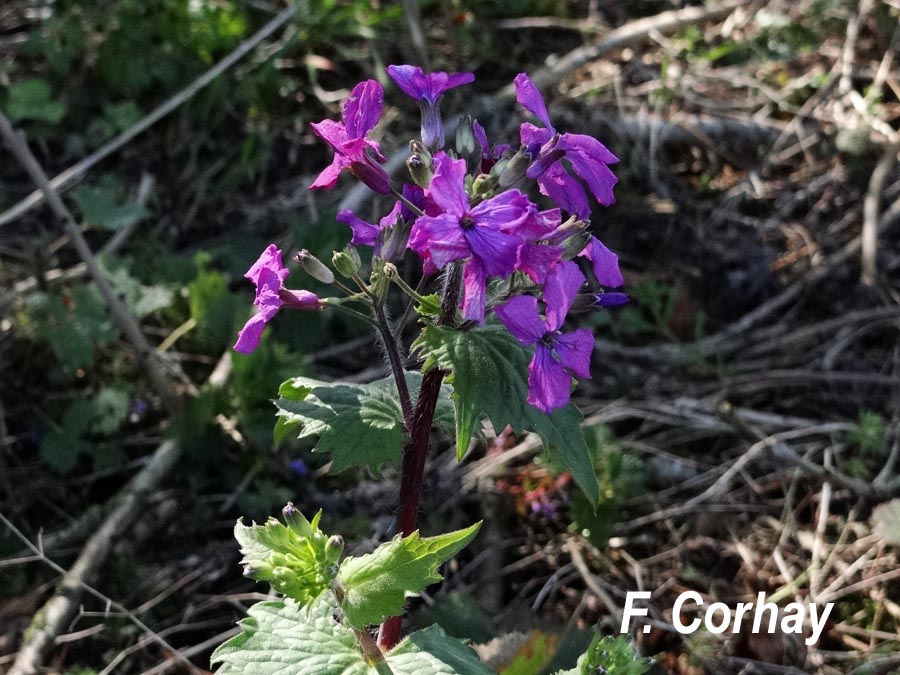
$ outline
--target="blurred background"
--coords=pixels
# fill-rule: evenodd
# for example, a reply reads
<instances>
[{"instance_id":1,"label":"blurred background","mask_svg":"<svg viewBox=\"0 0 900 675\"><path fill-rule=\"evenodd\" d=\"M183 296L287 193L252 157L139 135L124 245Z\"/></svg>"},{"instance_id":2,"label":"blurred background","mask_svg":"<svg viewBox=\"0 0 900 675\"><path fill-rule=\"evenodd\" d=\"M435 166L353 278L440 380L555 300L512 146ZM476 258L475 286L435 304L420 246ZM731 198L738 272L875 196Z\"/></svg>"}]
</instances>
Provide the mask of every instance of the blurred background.
<instances>
[{"instance_id":1,"label":"blurred background","mask_svg":"<svg viewBox=\"0 0 900 675\"><path fill-rule=\"evenodd\" d=\"M306 514L324 507L323 530L344 534L350 553L368 550L390 534L398 471L329 473L328 455L313 454L307 441L273 442L273 398L281 381L296 375L364 382L385 376L384 358L366 327L338 315L282 314L252 356L234 355L229 348L251 309L252 288L241 276L270 241L291 253L303 247L328 260L351 234L333 218L340 207L376 221L391 205L344 178L331 193L306 190L332 156L308 124L335 117L354 83L376 77L387 89L385 114L375 134L386 154L398 157L419 129L418 110L384 75L386 64L475 72L476 83L443 96L444 119L475 115L495 143L516 143L525 113L515 105L510 82L524 70L543 88L556 128L596 136L618 156L616 205L593 213L593 230L621 257L630 304L586 317L597 338L592 374L575 392L603 486L600 510L592 512L566 473L544 460L533 438L493 429L458 465L449 438L434 439L421 526L431 534L489 516L478 539L446 569L447 581L413 606L411 624L437 623L471 641L501 673L537 674L572 665L596 626L615 634L626 590L652 590L653 632L635 636L660 673L900 673L900 477L900 200L900 4L895 0L777 0L766 2L421 0L408 2L223 0L6 0L0 4L0 107L56 187L72 220L32 194L38 185L7 146L0 158L0 671L84 674L208 672L208 657L263 589L242 577L231 529L237 516L263 521L292 499ZM838 603L820 643L809 649L799 635L677 635L670 631L672 598L686 589L732 605L764 591L778 599ZM85 240L153 357L121 329L76 245ZM287 286L318 290L312 279L296 271ZM415 277L420 263L409 256L406 273Z\"/></svg>"}]
</instances>

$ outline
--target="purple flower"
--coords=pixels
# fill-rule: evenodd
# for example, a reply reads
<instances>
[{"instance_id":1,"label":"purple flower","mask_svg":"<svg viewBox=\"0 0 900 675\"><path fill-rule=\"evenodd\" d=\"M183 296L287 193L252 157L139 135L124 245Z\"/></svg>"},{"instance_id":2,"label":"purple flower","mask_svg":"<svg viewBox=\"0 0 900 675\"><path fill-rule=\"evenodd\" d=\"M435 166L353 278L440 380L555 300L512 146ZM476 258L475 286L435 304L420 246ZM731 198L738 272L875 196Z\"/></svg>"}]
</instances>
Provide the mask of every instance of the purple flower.
<instances>
[{"instance_id":1,"label":"purple flower","mask_svg":"<svg viewBox=\"0 0 900 675\"><path fill-rule=\"evenodd\" d=\"M587 258L591 262L593 271L600 285L609 288L617 288L624 285L624 279L619 269L618 256L609 249L595 237L591 237L588 243L578 256Z\"/></svg>"},{"instance_id":2,"label":"purple flower","mask_svg":"<svg viewBox=\"0 0 900 675\"><path fill-rule=\"evenodd\" d=\"M555 245L547 240L560 226L560 209L551 209L532 214L516 231L525 241L517 252L516 269L527 274L535 284L541 285L545 282L548 271L560 260L564 250L562 246Z\"/></svg>"},{"instance_id":3,"label":"purple flower","mask_svg":"<svg viewBox=\"0 0 900 675\"><path fill-rule=\"evenodd\" d=\"M496 163L505 153L511 149L510 144L499 144L495 146L490 146L485 130L476 120L472 120L472 127L473 134L481 149L481 155L482 159L480 168L482 173L489 173Z\"/></svg>"},{"instance_id":4,"label":"purple flower","mask_svg":"<svg viewBox=\"0 0 900 675\"><path fill-rule=\"evenodd\" d=\"M418 101L421 112L421 137L424 144L433 150L442 148L445 141L439 109L437 103L441 95L451 88L470 83L475 80L473 72L449 74L443 71L427 74L418 66L404 65L392 65L387 67L387 72L404 93Z\"/></svg>"},{"instance_id":5,"label":"purple flower","mask_svg":"<svg viewBox=\"0 0 900 675\"><path fill-rule=\"evenodd\" d=\"M465 319L483 321L485 309L485 290L487 277L505 277L514 270L517 249L524 241L515 231L535 209L529 200L517 190L509 190L471 207L464 185L466 165L465 160L453 160L443 152L434 156L435 174L426 196L426 216L419 217L414 224L408 246L422 256L426 273L432 273L454 261L467 258L463 271L464 284L462 309Z\"/></svg>"},{"instance_id":6,"label":"purple flower","mask_svg":"<svg viewBox=\"0 0 900 675\"><path fill-rule=\"evenodd\" d=\"M380 84L372 79L357 84L344 104L341 122L330 120L310 124L314 133L331 145L335 152L334 160L314 181L309 188L333 188L342 170L347 169L374 191L380 194L389 194L391 190L391 178L380 164L385 161L378 144L365 138L378 122L382 111L384 92Z\"/></svg>"},{"instance_id":7,"label":"purple flower","mask_svg":"<svg viewBox=\"0 0 900 675\"><path fill-rule=\"evenodd\" d=\"M548 275L543 291L545 318L540 317L536 298L532 296L516 296L495 310L501 321L515 338L523 345L535 345L535 351L529 366L529 386L528 403L546 413L566 405L569 401L572 376L589 379L590 357L594 341L590 330L580 329L564 334L559 330L578 291L585 280L575 263L565 262L555 266Z\"/></svg>"},{"instance_id":8,"label":"purple flower","mask_svg":"<svg viewBox=\"0 0 900 675\"><path fill-rule=\"evenodd\" d=\"M290 272L283 265L281 252L274 244L270 244L244 276L256 286L256 296L253 303L260 311L249 319L239 333L233 349L244 354L249 354L257 348L265 326L277 313L283 307L307 311L320 309L320 300L315 294L305 290L295 291L284 288L283 282Z\"/></svg>"},{"instance_id":9,"label":"purple flower","mask_svg":"<svg viewBox=\"0 0 900 675\"><path fill-rule=\"evenodd\" d=\"M378 224L370 223L361 219L348 209L343 209L337 213L336 220L349 226L352 232L351 244L357 245L374 246L374 255L389 261L401 257L406 248L410 229L408 225L415 219L415 214L399 199L390 212L379 220ZM420 209L424 209L424 192L419 186L404 183L402 194L407 200Z\"/></svg>"},{"instance_id":10,"label":"purple flower","mask_svg":"<svg viewBox=\"0 0 900 675\"><path fill-rule=\"evenodd\" d=\"M598 141L590 136L570 133L558 134L550 121L546 106L540 93L525 73L519 73L515 79L517 101L544 123L542 128L524 122L520 128L520 141L535 159L527 172L528 177L537 180L541 193L547 195L568 212L586 220L590 214L590 208L583 188L579 182L567 172L561 160L565 157L577 176L581 178L598 202L606 206L614 203L613 188L618 180L607 165L618 161L617 157Z\"/></svg>"}]
</instances>

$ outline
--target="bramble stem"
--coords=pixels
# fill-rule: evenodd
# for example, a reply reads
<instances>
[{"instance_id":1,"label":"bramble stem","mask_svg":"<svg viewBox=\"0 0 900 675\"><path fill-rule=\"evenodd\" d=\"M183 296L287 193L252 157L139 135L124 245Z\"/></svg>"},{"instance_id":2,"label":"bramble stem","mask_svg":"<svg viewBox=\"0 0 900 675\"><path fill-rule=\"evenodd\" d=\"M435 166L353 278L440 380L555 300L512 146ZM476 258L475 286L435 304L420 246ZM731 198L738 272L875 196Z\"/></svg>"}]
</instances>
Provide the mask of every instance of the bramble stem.
<instances>
[{"instance_id":1,"label":"bramble stem","mask_svg":"<svg viewBox=\"0 0 900 675\"><path fill-rule=\"evenodd\" d=\"M417 529L417 519L423 484L427 453L436 406L445 373L437 368L433 368L424 375L412 419L410 440L404 448L401 467L400 496L395 531L406 537ZM443 325L451 324L458 304L461 280L461 268L456 263L448 274L441 300L441 317L439 323ZM394 616L385 620L379 629L378 644L382 650L389 650L399 642L403 616Z\"/></svg>"}]
</instances>

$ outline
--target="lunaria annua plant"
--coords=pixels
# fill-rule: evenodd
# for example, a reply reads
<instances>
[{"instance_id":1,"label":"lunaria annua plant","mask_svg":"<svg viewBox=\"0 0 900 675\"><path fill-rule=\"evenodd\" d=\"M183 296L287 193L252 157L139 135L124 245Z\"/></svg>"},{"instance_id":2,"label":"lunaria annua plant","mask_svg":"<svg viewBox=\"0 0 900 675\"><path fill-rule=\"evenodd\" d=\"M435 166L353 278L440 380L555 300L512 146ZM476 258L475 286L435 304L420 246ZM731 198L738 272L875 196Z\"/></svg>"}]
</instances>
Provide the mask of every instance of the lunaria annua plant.
<instances>
[{"instance_id":1,"label":"lunaria annua plant","mask_svg":"<svg viewBox=\"0 0 900 675\"><path fill-rule=\"evenodd\" d=\"M388 66L387 74L421 109L421 138L410 142L407 181L395 181L384 168L385 156L372 134L382 114L384 90L374 79L357 84L343 106L342 120L313 123L312 131L333 148L334 158L309 187L332 189L348 173L377 193L394 198L393 207L375 224L347 210L337 213L337 222L351 230L350 246L334 254L332 269L303 250L294 259L311 276L336 288L334 297L284 287L288 274L282 252L272 243L245 275L255 285L257 310L240 332L234 349L245 354L257 348L266 326L282 310L346 312L377 330L392 369L391 377L365 385L325 383L300 376L283 382L277 395L276 441L290 434L317 439L316 451L330 451L334 472L355 465L378 469L386 460L399 464L401 472L395 536L366 556L343 557L343 539L320 531L321 511L309 520L291 504L263 525L237 523L235 530L247 576L269 583L282 599L253 605L240 633L217 649L212 659L224 674L263 675L374 673L491 673L470 647L433 626L401 638L404 602L441 578L437 569L475 537L481 523L443 535L421 538L416 523L429 438L434 424L453 432L460 459L482 422L539 434L552 459L569 471L588 498L596 503L600 492L593 462L579 427L582 416L569 400L575 379L589 377L593 337L589 330L566 325L572 313L616 307L627 302L616 255L589 231L590 195L603 206L613 203L615 156L594 137L556 130L539 91L524 72L515 78L517 100L539 123L522 122L516 145L491 144L483 127L469 115L460 120L453 149L447 149L439 105L446 91L473 82L473 74L424 73L418 66ZM640 673L646 670L625 639L598 638L571 673L594 672L619 664L617 672ZM391 286L407 295L422 327L409 352L422 371L408 371L396 328L388 319L385 304ZM421 283L403 280L395 263L412 251L421 260ZM357 246L372 248L372 267L365 276ZM540 208L528 195L535 184L549 208Z\"/></svg>"}]
</instances>

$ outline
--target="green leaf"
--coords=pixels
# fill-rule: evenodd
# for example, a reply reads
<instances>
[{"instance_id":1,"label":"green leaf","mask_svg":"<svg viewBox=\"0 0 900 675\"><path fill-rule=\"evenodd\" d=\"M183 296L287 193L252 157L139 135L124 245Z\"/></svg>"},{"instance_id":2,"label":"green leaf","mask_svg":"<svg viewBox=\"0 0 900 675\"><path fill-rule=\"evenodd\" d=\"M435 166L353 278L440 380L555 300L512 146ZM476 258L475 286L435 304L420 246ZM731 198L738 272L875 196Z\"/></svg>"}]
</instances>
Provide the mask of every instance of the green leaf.
<instances>
[{"instance_id":1,"label":"green leaf","mask_svg":"<svg viewBox=\"0 0 900 675\"><path fill-rule=\"evenodd\" d=\"M203 342L212 350L219 351L231 345L236 337L235 326L236 313L239 306L240 298L230 290L228 277L218 272L206 269L201 266L195 279L188 284L189 300L191 316L198 324L197 332Z\"/></svg>"},{"instance_id":2,"label":"green leaf","mask_svg":"<svg viewBox=\"0 0 900 675\"><path fill-rule=\"evenodd\" d=\"M638 656L630 639L624 636L604 636L597 634L592 641L586 653L580 657L575 668L564 671L560 671L555 675L593 675L598 672L610 675L642 675L650 670L653 664L652 660Z\"/></svg>"},{"instance_id":3,"label":"green leaf","mask_svg":"<svg viewBox=\"0 0 900 675\"><path fill-rule=\"evenodd\" d=\"M104 387L92 401L91 423L90 427L92 431L102 435L109 435L117 431L127 417L130 399L129 393L124 389L113 387Z\"/></svg>"},{"instance_id":4,"label":"green leaf","mask_svg":"<svg viewBox=\"0 0 900 675\"><path fill-rule=\"evenodd\" d=\"M107 181L106 183L94 186L83 185L72 191L72 196L78 205L84 220L88 225L112 231L132 225L147 216L148 212L142 205L133 202L129 203L120 199L120 189L115 185Z\"/></svg>"},{"instance_id":5,"label":"green leaf","mask_svg":"<svg viewBox=\"0 0 900 675\"><path fill-rule=\"evenodd\" d=\"M224 663L217 672L221 675L366 675L377 672L370 668L357 646L353 631L336 623L332 617L333 608L329 596L324 596L308 609L289 599L282 602L261 602L248 609L248 617L239 623L243 631L217 648L211 656L211 664Z\"/></svg>"},{"instance_id":6,"label":"green leaf","mask_svg":"<svg viewBox=\"0 0 900 675\"><path fill-rule=\"evenodd\" d=\"M66 111L66 103L51 100L52 96L52 91L49 83L42 79L30 79L16 84L10 87L6 110L8 116L13 123L28 119L44 122L54 125L60 122Z\"/></svg>"},{"instance_id":7,"label":"green leaf","mask_svg":"<svg viewBox=\"0 0 900 675\"><path fill-rule=\"evenodd\" d=\"M299 376L281 384L276 404L279 422L276 426L276 440L299 428L298 438L317 436L319 440L314 451L330 451L333 458L331 471L336 474L352 465L365 466L376 472L385 461L399 462L403 448L408 439L404 425L399 398L393 378L389 377L367 384L356 385L327 383ZM451 412L448 387L439 400L435 420L437 424L448 424ZM415 399L423 377L417 373L406 373L411 398Z\"/></svg>"},{"instance_id":8,"label":"green leaf","mask_svg":"<svg viewBox=\"0 0 900 675\"><path fill-rule=\"evenodd\" d=\"M223 664L217 672L221 675L381 675L385 673L396 675L489 675L493 672L480 663L473 650L460 641L448 636L437 626L411 634L386 655L383 664L369 664L358 647L353 630L335 621L333 615L332 597L325 595L307 609L288 599L283 602L263 602L250 607L247 618L240 622L242 632L219 647L211 656L211 662Z\"/></svg>"},{"instance_id":9,"label":"green leaf","mask_svg":"<svg viewBox=\"0 0 900 675\"><path fill-rule=\"evenodd\" d=\"M410 635L394 648L385 659L395 675L406 674L413 675L493 675L493 671L483 664L472 649L460 641L447 635L439 626L434 625Z\"/></svg>"},{"instance_id":10,"label":"green leaf","mask_svg":"<svg viewBox=\"0 0 900 675\"><path fill-rule=\"evenodd\" d=\"M328 588L337 571L335 564L340 554L340 548L335 554L334 547L329 547L328 538L318 527L321 511L309 522L289 503L285 510L288 526L271 517L264 525L251 524L248 528L238 519L233 533L240 545L246 572L254 579L267 582L277 591L304 605L312 603Z\"/></svg>"},{"instance_id":11,"label":"green leaf","mask_svg":"<svg viewBox=\"0 0 900 675\"><path fill-rule=\"evenodd\" d=\"M349 623L362 630L366 625L378 623L387 617L401 614L406 597L417 595L427 586L444 578L437 572L438 567L468 544L480 528L480 522L468 528L433 537L421 538L417 531L406 537L398 535L378 548L370 554L359 557L349 557L342 562L338 574L338 582L342 584L344 597L341 607Z\"/></svg>"},{"instance_id":12,"label":"green leaf","mask_svg":"<svg viewBox=\"0 0 900 675\"><path fill-rule=\"evenodd\" d=\"M413 345L414 350L426 358L424 370L435 367L451 372L448 382L452 383L455 408L457 453L460 458L465 453L477 423L486 416L497 431L510 424L516 431L530 430L541 436L545 446L571 474L592 503L597 503L599 496L598 482L591 456L579 427L583 417L572 403L548 415L527 404L528 383L526 370L531 356L504 328L493 326L462 331L427 325Z\"/></svg>"},{"instance_id":13,"label":"green leaf","mask_svg":"<svg viewBox=\"0 0 900 675\"><path fill-rule=\"evenodd\" d=\"M80 285L53 295L36 293L27 300L27 321L35 338L47 341L62 364L72 371L90 366L94 360L95 348L112 342L118 333L109 316L104 302L93 285Z\"/></svg>"}]
</instances>

